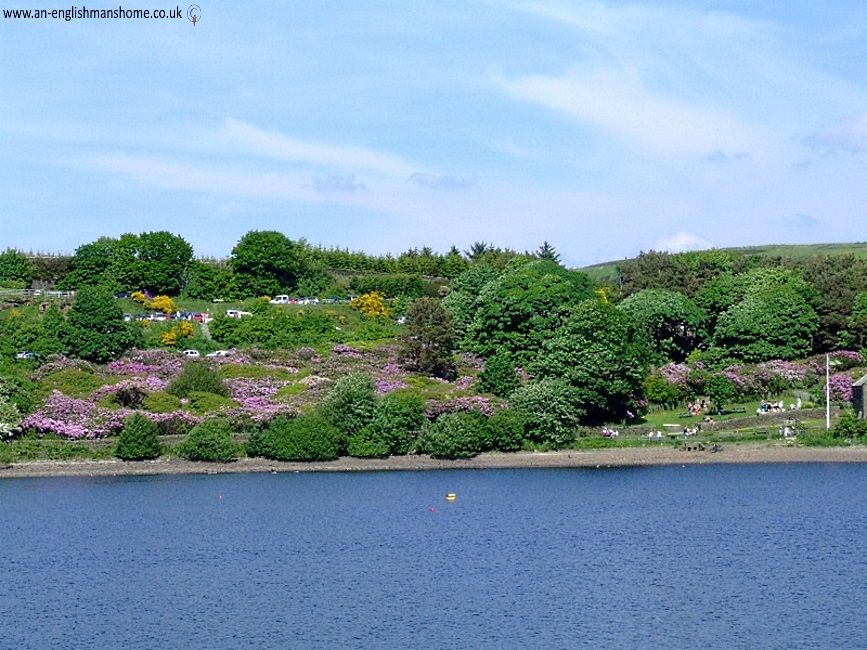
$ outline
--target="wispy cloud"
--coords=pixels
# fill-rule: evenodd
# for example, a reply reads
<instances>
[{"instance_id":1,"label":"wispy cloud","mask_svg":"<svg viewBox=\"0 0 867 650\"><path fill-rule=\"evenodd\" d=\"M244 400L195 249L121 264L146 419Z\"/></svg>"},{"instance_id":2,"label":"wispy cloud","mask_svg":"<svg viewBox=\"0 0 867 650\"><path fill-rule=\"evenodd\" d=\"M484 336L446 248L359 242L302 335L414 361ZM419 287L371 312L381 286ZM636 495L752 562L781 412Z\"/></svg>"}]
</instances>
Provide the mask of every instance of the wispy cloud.
<instances>
[{"instance_id":1,"label":"wispy cloud","mask_svg":"<svg viewBox=\"0 0 867 650\"><path fill-rule=\"evenodd\" d=\"M410 183L436 190L460 190L472 187L475 184L471 181L459 178L451 175L420 172L417 172L410 175L407 181Z\"/></svg>"},{"instance_id":2,"label":"wispy cloud","mask_svg":"<svg viewBox=\"0 0 867 650\"><path fill-rule=\"evenodd\" d=\"M367 189L365 185L357 180L354 174L344 175L335 174L324 177L315 177L313 180L313 187L316 191L323 192L345 192L352 193L365 190Z\"/></svg>"},{"instance_id":3,"label":"wispy cloud","mask_svg":"<svg viewBox=\"0 0 867 650\"><path fill-rule=\"evenodd\" d=\"M867 113L859 116L843 119L832 125L822 129L809 136L806 141L809 146L820 149L829 150L841 150L853 152L861 152L867 150Z\"/></svg>"}]
</instances>

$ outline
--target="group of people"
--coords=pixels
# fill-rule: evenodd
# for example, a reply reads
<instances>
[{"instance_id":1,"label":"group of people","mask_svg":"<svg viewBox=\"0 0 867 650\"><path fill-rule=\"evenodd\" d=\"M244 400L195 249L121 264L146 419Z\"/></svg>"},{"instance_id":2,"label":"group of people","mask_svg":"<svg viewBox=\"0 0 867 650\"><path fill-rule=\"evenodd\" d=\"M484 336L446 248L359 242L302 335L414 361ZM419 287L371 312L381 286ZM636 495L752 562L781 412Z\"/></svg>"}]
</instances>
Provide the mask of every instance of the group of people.
<instances>
[{"instance_id":1,"label":"group of people","mask_svg":"<svg viewBox=\"0 0 867 650\"><path fill-rule=\"evenodd\" d=\"M602 430L603 437L615 438L619 437L619 431L612 428L607 427Z\"/></svg>"},{"instance_id":2,"label":"group of people","mask_svg":"<svg viewBox=\"0 0 867 650\"><path fill-rule=\"evenodd\" d=\"M782 413L786 411L783 401L773 402L769 402L763 399L760 404L756 412L757 415L760 415L776 413ZM803 402L799 396L796 403L790 404L790 410L800 410Z\"/></svg>"},{"instance_id":3,"label":"group of people","mask_svg":"<svg viewBox=\"0 0 867 650\"><path fill-rule=\"evenodd\" d=\"M695 403L689 402L687 405L687 410L690 415L701 415L702 411L707 410L707 403L705 399L701 399L701 401Z\"/></svg>"}]
</instances>

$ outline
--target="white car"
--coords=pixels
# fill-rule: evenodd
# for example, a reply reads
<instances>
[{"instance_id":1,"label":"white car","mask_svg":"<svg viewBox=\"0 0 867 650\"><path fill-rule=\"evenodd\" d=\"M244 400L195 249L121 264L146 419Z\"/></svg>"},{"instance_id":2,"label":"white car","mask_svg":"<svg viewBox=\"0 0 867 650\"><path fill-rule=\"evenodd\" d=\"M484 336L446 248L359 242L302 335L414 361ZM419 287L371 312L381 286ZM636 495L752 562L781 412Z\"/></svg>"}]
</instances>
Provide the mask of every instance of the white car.
<instances>
[{"instance_id":1,"label":"white car","mask_svg":"<svg viewBox=\"0 0 867 650\"><path fill-rule=\"evenodd\" d=\"M285 304L289 304L290 300L288 295L278 295L271 299L269 304L276 304L274 305Z\"/></svg>"},{"instance_id":2,"label":"white car","mask_svg":"<svg viewBox=\"0 0 867 650\"><path fill-rule=\"evenodd\" d=\"M246 316L252 316L251 312L235 310L227 310L225 314L227 317L240 319Z\"/></svg>"},{"instance_id":3,"label":"white car","mask_svg":"<svg viewBox=\"0 0 867 650\"><path fill-rule=\"evenodd\" d=\"M230 354L228 350L217 350L207 354L206 357L213 358L222 357L226 357Z\"/></svg>"},{"instance_id":4,"label":"white car","mask_svg":"<svg viewBox=\"0 0 867 650\"><path fill-rule=\"evenodd\" d=\"M183 351L182 355L189 357L199 357L200 355L199 351L194 349L188 349Z\"/></svg>"}]
</instances>

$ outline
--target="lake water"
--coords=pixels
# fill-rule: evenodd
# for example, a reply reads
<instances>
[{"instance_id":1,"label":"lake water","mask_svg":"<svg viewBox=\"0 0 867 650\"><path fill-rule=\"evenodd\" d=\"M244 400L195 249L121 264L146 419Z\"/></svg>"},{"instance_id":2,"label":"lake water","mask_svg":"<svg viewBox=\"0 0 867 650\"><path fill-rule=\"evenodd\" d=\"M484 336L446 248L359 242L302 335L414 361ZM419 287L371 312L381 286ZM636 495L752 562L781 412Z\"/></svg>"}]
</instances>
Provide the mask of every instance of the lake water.
<instances>
[{"instance_id":1,"label":"lake water","mask_svg":"<svg viewBox=\"0 0 867 650\"><path fill-rule=\"evenodd\" d=\"M794 465L298 474L0 480L0 645L4 648L301 648L305 649L622 648L867 648L867 465Z\"/></svg>"}]
</instances>

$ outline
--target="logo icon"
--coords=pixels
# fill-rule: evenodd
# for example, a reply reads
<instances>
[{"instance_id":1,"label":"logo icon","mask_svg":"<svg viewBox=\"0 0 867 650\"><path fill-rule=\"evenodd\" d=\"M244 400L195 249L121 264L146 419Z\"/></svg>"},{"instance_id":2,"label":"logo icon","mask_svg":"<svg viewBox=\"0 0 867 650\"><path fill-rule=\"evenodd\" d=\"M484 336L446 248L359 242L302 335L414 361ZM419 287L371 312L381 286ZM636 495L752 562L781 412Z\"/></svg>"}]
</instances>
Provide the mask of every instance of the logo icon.
<instances>
[{"instance_id":1,"label":"logo icon","mask_svg":"<svg viewBox=\"0 0 867 650\"><path fill-rule=\"evenodd\" d=\"M197 5L189 5L187 12L187 17L193 23L194 27L201 18L201 8Z\"/></svg>"}]
</instances>

